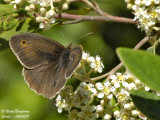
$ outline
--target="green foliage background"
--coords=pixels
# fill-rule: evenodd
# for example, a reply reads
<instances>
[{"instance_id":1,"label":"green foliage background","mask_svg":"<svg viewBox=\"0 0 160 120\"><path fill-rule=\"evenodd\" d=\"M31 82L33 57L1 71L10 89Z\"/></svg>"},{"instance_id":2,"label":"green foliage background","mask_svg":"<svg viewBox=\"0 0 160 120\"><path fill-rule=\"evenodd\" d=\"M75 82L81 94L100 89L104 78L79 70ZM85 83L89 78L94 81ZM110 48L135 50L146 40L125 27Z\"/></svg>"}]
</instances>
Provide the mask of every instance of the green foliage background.
<instances>
[{"instance_id":1,"label":"green foliage background","mask_svg":"<svg viewBox=\"0 0 160 120\"><path fill-rule=\"evenodd\" d=\"M132 25L120 23L112 23L100 22L97 21L93 22L83 22L76 24L63 25L59 25L53 26L50 30L43 32L39 33L49 37L59 42L65 46L68 46L70 43L79 44L83 46L84 51L88 51L93 56L97 55L101 56L105 66L103 73L108 71L118 64L119 61L116 55L115 49L118 47L129 47L133 48L144 36L144 33L139 30L135 25ZM54 120L52 119L59 120L66 120L65 113L61 114L57 113L57 109L55 106L55 100L50 100L41 96L37 95L31 90L29 89L27 85L24 81L22 74L22 67L17 59L11 51L8 45L8 41L11 36L18 33L23 32L27 32L28 28L29 28L28 23L36 26L36 23L32 22L28 19L24 25L24 22L19 31L17 31L14 28L8 31L3 32L2 33L0 29L0 87L0 110L4 109L13 110L17 109L20 110L26 110L30 111L29 116L30 114L29 120ZM129 10L126 9L126 5L124 0L103 0L98 2L102 9L110 14L117 16L129 17L132 18L134 17ZM83 8L87 7L83 4L79 4L73 3L75 4L71 4L71 8L75 8L80 6ZM79 38L90 32L94 32L90 35L86 36L79 40ZM71 78L67 81L78 82L73 78ZM94 74L93 76L101 75L99 74ZM95 15L92 11L90 14ZM32 31L31 27L29 31ZM2 114L0 111L0 117Z\"/></svg>"}]
</instances>

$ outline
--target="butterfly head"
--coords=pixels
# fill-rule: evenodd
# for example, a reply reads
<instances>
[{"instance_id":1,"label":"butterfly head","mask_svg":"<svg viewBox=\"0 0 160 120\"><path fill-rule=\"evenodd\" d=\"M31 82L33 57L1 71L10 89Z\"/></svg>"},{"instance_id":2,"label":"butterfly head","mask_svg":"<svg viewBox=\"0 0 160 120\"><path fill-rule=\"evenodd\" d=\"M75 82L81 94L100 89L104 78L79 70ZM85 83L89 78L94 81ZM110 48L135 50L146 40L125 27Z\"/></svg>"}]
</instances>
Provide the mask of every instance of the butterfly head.
<instances>
[{"instance_id":1,"label":"butterfly head","mask_svg":"<svg viewBox=\"0 0 160 120\"><path fill-rule=\"evenodd\" d=\"M73 44L71 42L67 48L67 49L71 50L73 48Z\"/></svg>"}]
</instances>

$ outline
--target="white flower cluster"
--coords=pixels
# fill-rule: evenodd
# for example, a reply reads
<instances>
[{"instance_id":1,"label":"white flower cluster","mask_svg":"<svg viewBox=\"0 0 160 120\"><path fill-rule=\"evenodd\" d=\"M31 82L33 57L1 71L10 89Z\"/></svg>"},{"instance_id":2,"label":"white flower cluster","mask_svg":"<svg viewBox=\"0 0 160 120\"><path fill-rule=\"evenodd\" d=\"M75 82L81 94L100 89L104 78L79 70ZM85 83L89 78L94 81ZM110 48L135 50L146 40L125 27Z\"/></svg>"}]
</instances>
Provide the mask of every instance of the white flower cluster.
<instances>
[{"instance_id":1,"label":"white flower cluster","mask_svg":"<svg viewBox=\"0 0 160 120\"><path fill-rule=\"evenodd\" d=\"M58 112L61 113L63 109L67 111L68 111L68 119L71 120L96 120L97 118L105 120L109 120L113 119L120 120L137 120L135 119L143 120L147 119L141 112L136 109L129 94L129 91L134 89L142 89L148 91L150 90L150 88L143 85L140 81L129 74L125 74L117 73L116 74L111 76L110 80L103 83L97 82L98 83L93 83L81 82L77 89L74 92L72 86L67 86L59 93L57 98L56 99L56 105L58 108Z\"/></svg>"},{"instance_id":2,"label":"white flower cluster","mask_svg":"<svg viewBox=\"0 0 160 120\"><path fill-rule=\"evenodd\" d=\"M159 31L160 29L160 25L159 27L160 21L160 0L125 0L127 4L127 8L130 9L132 9L134 12L135 17L134 19L139 21L140 23L138 27L142 28L149 36L152 32L157 31Z\"/></svg>"},{"instance_id":3,"label":"white flower cluster","mask_svg":"<svg viewBox=\"0 0 160 120\"><path fill-rule=\"evenodd\" d=\"M3 0L7 3L12 4L14 5L14 9L16 9L16 10L20 8L21 8L21 6L25 7L25 11L33 13L36 13L36 18L35 16L36 22L40 23L39 26L42 29L46 29L50 28L50 24L53 23L55 23L56 20L53 17L53 15L57 13L60 9L62 11L68 9L69 7L70 0L27 0L29 1L23 0ZM54 6L54 3L59 3L59 6L57 7Z\"/></svg>"},{"instance_id":4,"label":"white flower cluster","mask_svg":"<svg viewBox=\"0 0 160 120\"><path fill-rule=\"evenodd\" d=\"M100 56L97 55L96 57L90 56L90 54L86 52L83 52L83 54L82 58L83 62L87 63L93 70L95 72L99 72L100 74L103 70L104 66L101 60Z\"/></svg>"}]
</instances>

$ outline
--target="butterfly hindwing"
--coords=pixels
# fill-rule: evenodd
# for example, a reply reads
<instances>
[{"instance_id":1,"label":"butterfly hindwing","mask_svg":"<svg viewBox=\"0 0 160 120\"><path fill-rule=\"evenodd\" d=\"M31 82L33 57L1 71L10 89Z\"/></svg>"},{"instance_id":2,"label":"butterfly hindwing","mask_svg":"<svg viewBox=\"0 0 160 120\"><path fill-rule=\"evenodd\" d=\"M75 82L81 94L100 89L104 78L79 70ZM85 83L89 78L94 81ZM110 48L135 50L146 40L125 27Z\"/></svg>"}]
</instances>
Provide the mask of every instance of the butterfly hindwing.
<instances>
[{"instance_id":1,"label":"butterfly hindwing","mask_svg":"<svg viewBox=\"0 0 160 120\"><path fill-rule=\"evenodd\" d=\"M66 71L66 68L62 67L60 67L58 63L56 64L50 63L52 64L43 65L38 67L34 69L30 69L24 68L23 71L23 75L25 79L25 80L31 89L32 89L37 92L36 93L48 98L53 98L56 94L58 92L62 89L66 81L65 75ZM57 70L57 69L59 69L58 73Z\"/></svg>"},{"instance_id":2,"label":"butterfly hindwing","mask_svg":"<svg viewBox=\"0 0 160 120\"><path fill-rule=\"evenodd\" d=\"M81 59L82 55L82 48L79 44L78 46L73 47L70 52L69 63L68 61L67 69L66 78L67 78L72 75L73 71L75 70L79 63Z\"/></svg>"}]
</instances>

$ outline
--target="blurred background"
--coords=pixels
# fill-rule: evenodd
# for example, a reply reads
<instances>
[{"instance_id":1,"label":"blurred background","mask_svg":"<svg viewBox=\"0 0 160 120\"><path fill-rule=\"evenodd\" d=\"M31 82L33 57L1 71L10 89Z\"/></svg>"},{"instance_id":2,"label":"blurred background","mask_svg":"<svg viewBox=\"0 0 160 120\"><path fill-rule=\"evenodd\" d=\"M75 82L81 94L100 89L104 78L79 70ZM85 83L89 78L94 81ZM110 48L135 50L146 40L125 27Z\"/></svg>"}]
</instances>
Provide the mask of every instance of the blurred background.
<instances>
[{"instance_id":1,"label":"blurred background","mask_svg":"<svg viewBox=\"0 0 160 120\"><path fill-rule=\"evenodd\" d=\"M119 23L111 23L101 22L95 21L97 22L83 22L76 24L62 25L58 25L44 32L39 32L42 34L61 43L62 45L67 46L71 43L75 45L83 45L83 50L89 52L93 56L100 55L103 61L105 68L102 74L96 74L92 75L92 77L101 75L112 69L114 67L119 63L119 61L115 51L117 47L128 47L132 48L146 35L141 31L134 25ZM61 114L57 113L57 109L55 106L55 99L51 100L38 95L33 91L29 89L27 85L24 81L22 74L22 66L12 52L9 47L3 48L2 44L8 46L8 42L7 42L2 39L0 39L0 55L0 110L17 110L15 109L21 110L30 111L28 120L66 120L65 111ZM124 0L102 0L98 2L102 9L112 15L124 17L133 18L132 11L127 10ZM72 3L69 7L73 9L80 8L85 8L86 6L81 3ZM69 78L68 82L72 81L73 82L77 81L73 78ZM93 12L90 12L91 15L97 15ZM89 35L85 35L91 32L93 33ZM2 112L0 112L0 116L2 116Z\"/></svg>"}]
</instances>

